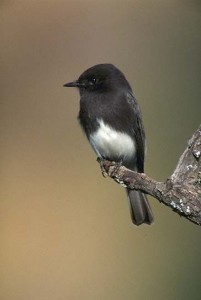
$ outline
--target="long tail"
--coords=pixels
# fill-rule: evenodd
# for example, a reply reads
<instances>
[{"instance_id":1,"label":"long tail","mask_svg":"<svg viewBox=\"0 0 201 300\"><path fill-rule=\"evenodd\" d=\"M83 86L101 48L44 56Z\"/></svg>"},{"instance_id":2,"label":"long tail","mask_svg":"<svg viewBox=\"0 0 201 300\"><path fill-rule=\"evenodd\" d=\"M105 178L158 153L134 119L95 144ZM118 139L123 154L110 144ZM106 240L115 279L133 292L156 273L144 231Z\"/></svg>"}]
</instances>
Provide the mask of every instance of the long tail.
<instances>
[{"instance_id":1,"label":"long tail","mask_svg":"<svg viewBox=\"0 0 201 300\"><path fill-rule=\"evenodd\" d=\"M130 203L130 208L131 216L133 224L138 225L140 225L144 223L149 224L153 223L153 216L151 208L147 199L146 195L138 191L132 190L127 189L127 191Z\"/></svg>"}]
</instances>

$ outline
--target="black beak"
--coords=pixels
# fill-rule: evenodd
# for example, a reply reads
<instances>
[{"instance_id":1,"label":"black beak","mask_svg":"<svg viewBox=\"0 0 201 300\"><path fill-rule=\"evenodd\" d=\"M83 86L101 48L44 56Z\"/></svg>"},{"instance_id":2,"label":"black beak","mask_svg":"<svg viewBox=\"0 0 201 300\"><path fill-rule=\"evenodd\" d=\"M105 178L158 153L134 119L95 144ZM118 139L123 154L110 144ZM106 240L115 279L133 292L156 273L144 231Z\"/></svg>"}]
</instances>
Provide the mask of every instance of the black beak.
<instances>
[{"instance_id":1,"label":"black beak","mask_svg":"<svg viewBox=\"0 0 201 300\"><path fill-rule=\"evenodd\" d=\"M63 85L65 87L80 87L84 85L80 83L77 81L72 81L74 82L70 82Z\"/></svg>"}]
</instances>

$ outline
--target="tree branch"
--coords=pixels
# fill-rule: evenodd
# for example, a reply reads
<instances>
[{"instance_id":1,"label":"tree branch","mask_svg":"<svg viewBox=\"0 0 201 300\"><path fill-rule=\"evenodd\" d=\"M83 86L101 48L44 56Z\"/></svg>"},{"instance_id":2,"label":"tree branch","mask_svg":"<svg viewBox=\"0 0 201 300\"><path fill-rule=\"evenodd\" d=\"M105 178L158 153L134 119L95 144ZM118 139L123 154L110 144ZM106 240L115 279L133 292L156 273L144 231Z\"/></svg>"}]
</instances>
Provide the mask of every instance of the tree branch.
<instances>
[{"instance_id":1,"label":"tree branch","mask_svg":"<svg viewBox=\"0 0 201 300\"><path fill-rule=\"evenodd\" d=\"M159 201L173 209L173 211L193 222L198 225L201 225L201 124L200 126L189 141L187 147L181 156L174 172L165 182L158 182L152 179L145 174L132 171L111 161L104 160L100 162L102 171L103 171L118 183L125 187L132 189L139 190L152 196L159 200Z\"/></svg>"}]
</instances>

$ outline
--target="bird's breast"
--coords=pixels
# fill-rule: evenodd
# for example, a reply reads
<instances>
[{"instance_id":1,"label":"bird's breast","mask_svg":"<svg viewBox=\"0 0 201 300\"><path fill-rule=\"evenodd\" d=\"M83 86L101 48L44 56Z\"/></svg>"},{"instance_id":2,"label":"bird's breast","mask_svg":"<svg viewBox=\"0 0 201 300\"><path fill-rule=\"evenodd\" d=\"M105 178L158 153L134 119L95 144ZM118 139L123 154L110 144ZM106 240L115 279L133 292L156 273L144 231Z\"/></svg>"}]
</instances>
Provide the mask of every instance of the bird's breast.
<instances>
[{"instance_id":1,"label":"bird's breast","mask_svg":"<svg viewBox=\"0 0 201 300\"><path fill-rule=\"evenodd\" d=\"M112 160L116 161L121 160L125 161L129 160L134 159L136 152L135 142L128 134L123 132L117 131L109 125L105 123L102 119L98 119L97 121L99 125L96 131L95 131L89 136L89 140L94 150L99 157L103 157Z\"/></svg>"}]
</instances>

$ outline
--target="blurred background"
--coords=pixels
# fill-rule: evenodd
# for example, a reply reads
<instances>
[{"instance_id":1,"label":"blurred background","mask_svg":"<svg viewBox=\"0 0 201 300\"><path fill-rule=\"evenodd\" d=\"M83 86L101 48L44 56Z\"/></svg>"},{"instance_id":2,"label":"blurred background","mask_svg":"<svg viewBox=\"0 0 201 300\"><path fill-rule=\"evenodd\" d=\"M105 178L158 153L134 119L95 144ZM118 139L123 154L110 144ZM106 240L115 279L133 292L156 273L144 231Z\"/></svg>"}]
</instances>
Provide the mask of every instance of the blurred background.
<instances>
[{"instance_id":1,"label":"blurred background","mask_svg":"<svg viewBox=\"0 0 201 300\"><path fill-rule=\"evenodd\" d=\"M183 299L200 299L201 289L200 279L201 273L201 228L180 217L154 199L150 198L155 218L154 226L132 227L125 190L111 180L102 177L96 158L85 138L76 119L79 108L79 96L77 90L62 88L63 83L76 79L85 69L95 64L109 62L114 64L122 70L131 84L141 107L148 143L148 152L145 169L147 174L157 180L165 180L172 172L189 139L200 123L201 109L201 75L200 71L201 57L201 3L197 0L115 0L79 1L27 0L17 1L7 0L0 3L1 95L0 128L1 132L0 231L0 299L5 300L101 299L108 300Z\"/></svg>"}]
</instances>

